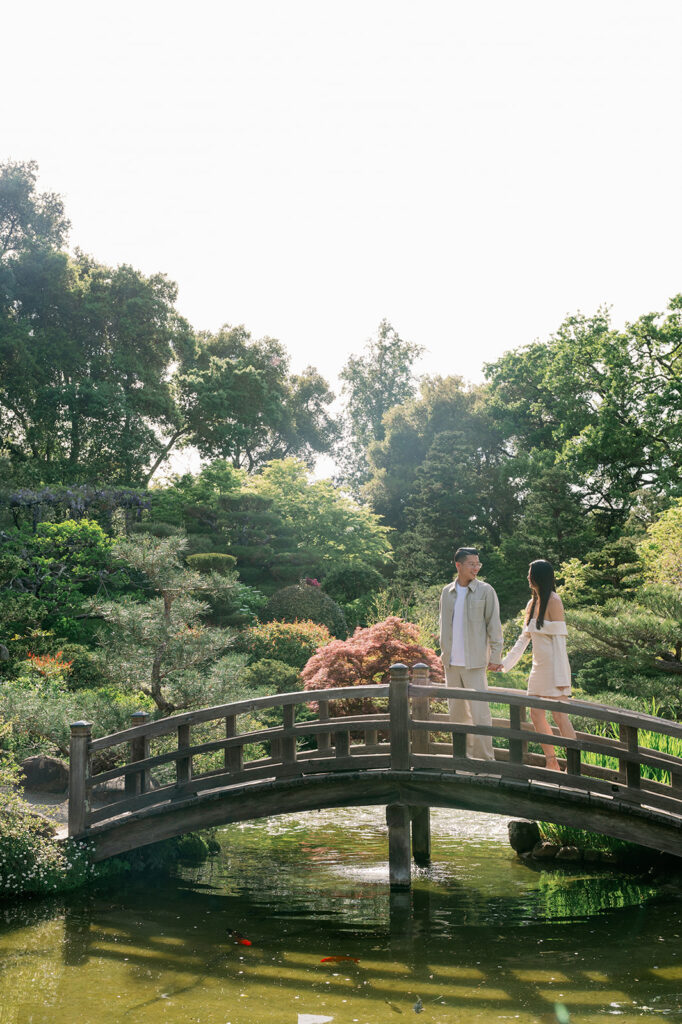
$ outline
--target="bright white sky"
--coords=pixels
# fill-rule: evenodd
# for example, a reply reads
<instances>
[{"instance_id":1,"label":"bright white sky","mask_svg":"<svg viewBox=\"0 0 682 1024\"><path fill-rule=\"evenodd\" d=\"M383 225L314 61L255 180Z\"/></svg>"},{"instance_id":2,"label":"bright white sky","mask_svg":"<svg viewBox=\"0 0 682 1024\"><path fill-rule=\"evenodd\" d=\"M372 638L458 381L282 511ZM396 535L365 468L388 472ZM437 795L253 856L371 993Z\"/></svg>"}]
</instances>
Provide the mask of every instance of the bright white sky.
<instances>
[{"instance_id":1,"label":"bright white sky","mask_svg":"<svg viewBox=\"0 0 682 1024\"><path fill-rule=\"evenodd\" d=\"M664 306L682 287L682 132L682 4L677 0L360 0L116 0L28 0L3 6L0 159L38 160L41 188L63 193L72 225L71 242L107 263L127 262L147 273L163 271L179 284L179 308L196 328L217 329L223 322L246 324L255 336L270 334L287 345L295 371L314 363L330 381L386 316L402 336L428 348L421 372L457 373L478 381L483 362L554 330L567 312L611 304L616 324Z\"/></svg>"}]
</instances>

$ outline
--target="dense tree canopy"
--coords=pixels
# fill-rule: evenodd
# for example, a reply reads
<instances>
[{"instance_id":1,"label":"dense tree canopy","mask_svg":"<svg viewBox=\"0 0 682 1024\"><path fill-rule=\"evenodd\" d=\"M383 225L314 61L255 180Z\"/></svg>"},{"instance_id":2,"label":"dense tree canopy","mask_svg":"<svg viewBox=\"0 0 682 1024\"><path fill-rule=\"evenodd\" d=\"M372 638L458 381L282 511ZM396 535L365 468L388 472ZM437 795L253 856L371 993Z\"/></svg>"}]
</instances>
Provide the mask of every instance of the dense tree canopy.
<instances>
[{"instance_id":1,"label":"dense tree canopy","mask_svg":"<svg viewBox=\"0 0 682 1024\"><path fill-rule=\"evenodd\" d=\"M422 347L402 339L385 318L379 325L376 339L368 340L363 355L350 357L341 372L342 393L346 400L344 417L345 437L337 455L343 481L357 497L371 475L366 452L374 441L383 441L385 434L384 416L393 408L409 400L414 394L416 386L413 370L414 362L423 351Z\"/></svg>"}]
</instances>

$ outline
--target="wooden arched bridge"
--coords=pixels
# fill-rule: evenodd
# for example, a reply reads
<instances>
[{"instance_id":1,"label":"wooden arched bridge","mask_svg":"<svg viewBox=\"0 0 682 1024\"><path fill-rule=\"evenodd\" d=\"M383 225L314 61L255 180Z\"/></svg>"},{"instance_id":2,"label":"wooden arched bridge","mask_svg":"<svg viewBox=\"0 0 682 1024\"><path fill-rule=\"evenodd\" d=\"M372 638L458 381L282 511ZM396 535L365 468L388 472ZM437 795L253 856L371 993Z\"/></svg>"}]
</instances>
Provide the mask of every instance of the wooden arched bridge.
<instances>
[{"instance_id":1,"label":"wooden arched bridge","mask_svg":"<svg viewBox=\"0 0 682 1024\"><path fill-rule=\"evenodd\" d=\"M89 722L72 724L68 835L92 841L96 861L191 830L290 812L333 807L386 804L391 886L409 887L411 856L422 866L430 861L429 808L433 806L476 810L553 822L598 832L682 857L682 758L654 749L682 740L682 724L584 701L570 701L570 713L596 723L595 733L578 732L576 740L535 733L525 721L527 707L567 711L566 702L531 697L524 691L494 687L484 692L451 688L429 681L427 666L393 665L388 684L273 695L185 713L154 721L145 713L134 714L132 728L93 740ZM508 718L493 718L491 729L450 722L444 700L483 700L508 709ZM504 744L495 748L495 761L474 760L466 756L466 734L492 735ZM566 751L562 772L547 770L543 755L528 753L528 742L549 741ZM89 805L98 785L124 779L119 798L93 811Z\"/></svg>"}]
</instances>

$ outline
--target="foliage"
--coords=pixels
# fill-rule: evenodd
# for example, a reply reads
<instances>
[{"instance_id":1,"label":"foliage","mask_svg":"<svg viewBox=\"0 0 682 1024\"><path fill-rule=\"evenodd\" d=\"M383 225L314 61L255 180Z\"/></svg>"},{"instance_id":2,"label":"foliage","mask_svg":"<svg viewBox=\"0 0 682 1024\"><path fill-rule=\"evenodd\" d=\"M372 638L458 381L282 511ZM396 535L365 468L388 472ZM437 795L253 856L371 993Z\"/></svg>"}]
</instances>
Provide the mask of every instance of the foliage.
<instances>
[{"instance_id":1,"label":"foliage","mask_svg":"<svg viewBox=\"0 0 682 1024\"><path fill-rule=\"evenodd\" d=\"M643 586L632 599L610 599L601 607L573 609L569 617L569 646L579 685L588 690L617 690L645 697L658 695L662 703L669 708L679 709L679 681L682 674L682 596L679 589L662 584Z\"/></svg>"},{"instance_id":2,"label":"foliage","mask_svg":"<svg viewBox=\"0 0 682 1024\"><path fill-rule=\"evenodd\" d=\"M199 572L209 572L213 571L221 575L228 575L234 569L237 559L233 556L225 553L217 552L208 552L206 553L197 553L186 557L185 561L188 567Z\"/></svg>"},{"instance_id":3,"label":"foliage","mask_svg":"<svg viewBox=\"0 0 682 1024\"><path fill-rule=\"evenodd\" d=\"M379 590L385 583L384 577L373 567L359 562L346 565L341 565L326 576L323 582L323 590L338 602L343 604L348 603Z\"/></svg>"},{"instance_id":4,"label":"foliage","mask_svg":"<svg viewBox=\"0 0 682 1024\"><path fill-rule=\"evenodd\" d=\"M330 633L326 626L309 620L291 622L271 621L245 630L237 639L236 646L248 654L248 663L252 665L265 659L280 662L297 669L302 669L308 660L321 648L328 644L331 639Z\"/></svg>"},{"instance_id":5,"label":"foliage","mask_svg":"<svg viewBox=\"0 0 682 1024\"><path fill-rule=\"evenodd\" d=\"M57 844L53 838L54 829L45 819L33 813L31 808L17 793L19 777L18 764L6 748L10 726L0 718L0 742L5 748L0 750L0 899L10 899L29 894L44 895L58 891L63 892L81 886L95 871L89 860L85 844L70 841L64 844Z\"/></svg>"},{"instance_id":6,"label":"foliage","mask_svg":"<svg viewBox=\"0 0 682 1024\"><path fill-rule=\"evenodd\" d=\"M262 613L263 621L296 622L300 620L308 620L325 625L333 636L344 638L347 634L347 627L345 617L341 608L333 599L323 592L320 587L305 583L284 588L271 596Z\"/></svg>"},{"instance_id":7,"label":"foliage","mask_svg":"<svg viewBox=\"0 0 682 1024\"><path fill-rule=\"evenodd\" d=\"M5 683L0 690L0 715L14 727L7 742L20 760L37 753L57 754L68 758L71 722L86 720L93 722L93 736L102 736L128 727L132 713L139 710L152 710L155 706L149 698L137 693L127 693L114 686L69 691L25 675Z\"/></svg>"},{"instance_id":8,"label":"foliage","mask_svg":"<svg viewBox=\"0 0 682 1024\"><path fill-rule=\"evenodd\" d=\"M123 484L146 484L148 464L163 450L162 430L172 429L177 416L172 383L167 372L172 362L183 363L192 343L189 327L174 309L177 287L160 273L147 277L128 266L109 268L78 252L72 258L64 253L40 250L24 253L11 261L11 278L0 292L0 449L8 457L14 473L23 476L29 459L34 476L47 483L84 483L93 478Z\"/></svg>"},{"instance_id":9,"label":"foliage","mask_svg":"<svg viewBox=\"0 0 682 1024\"><path fill-rule=\"evenodd\" d=\"M647 529L646 536L639 545L639 554L643 563L645 579L649 582L657 582L680 588L682 587L682 498L678 498L673 505L662 513Z\"/></svg>"},{"instance_id":10,"label":"foliage","mask_svg":"<svg viewBox=\"0 0 682 1024\"><path fill-rule=\"evenodd\" d=\"M204 457L228 459L233 466L246 468L249 472L270 460L294 455L311 466L316 454L328 451L338 429L327 408L333 399L327 384L314 368L308 366L302 375L291 375L289 368L289 358L283 346L273 338L253 340L244 327L225 326L215 335L206 332L199 335L192 361L179 376L177 384L182 421L173 437L195 445Z\"/></svg>"},{"instance_id":11,"label":"foliage","mask_svg":"<svg viewBox=\"0 0 682 1024\"><path fill-rule=\"evenodd\" d=\"M269 463L248 484L255 493L271 500L274 508L284 521L296 533L298 546L311 551L313 556L306 575L326 575L340 565L359 562L365 565L378 566L387 564L391 558L391 548L387 528L381 524L379 516L341 493L329 480L311 480L304 464L291 458Z\"/></svg>"},{"instance_id":12,"label":"foliage","mask_svg":"<svg viewBox=\"0 0 682 1024\"><path fill-rule=\"evenodd\" d=\"M92 601L91 612L100 615L108 624L110 630L102 636L103 662L111 679L123 687L137 689L151 696L159 710L165 715L190 705L202 687L202 676L221 656L231 643L231 635L224 630L206 625L204 621L210 607L196 596L209 592L217 597L230 592L232 580L215 573L201 574L188 569L181 562L186 542L179 537L159 538L141 535L116 543L114 550L116 555L143 576L147 600L141 601L128 596L117 602Z\"/></svg>"},{"instance_id":13,"label":"foliage","mask_svg":"<svg viewBox=\"0 0 682 1024\"><path fill-rule=\"evenodd\" d=\"M642 565L637 553L635 538L626 535L604 544L598 549L588 552L582 559L572 558L561 565L559 572L563 582L558 591L566 607L574 608L604 605L606 601L619 598L627 599L632 597L642 582Z\"/></svg>"},{"instance_id":14,"label":"foliage","mask_svg":"<svg viewBox=\"0 0 682 1024\"><path fill-rule=\"evenodd\" d=\"M65 216L62 198L53 193L38 193L36 189L38 168L34 161L18 162L10 160L0 165L0 264L36 248L60 248L65 242L70 224Z\"/></svg>"},{"instance_id":15,"label":"foliage","mask_svg":"<svg viewBox=\"0 0 682 1024\"><path fill-rule=\"evenodd\" d=\"M23 487L16 490L0 491L0 510L6 508L10 513L15 527L19 530L29 526L35 534L39 522L46 521L60 522L65 519L80 520L84 518L94 520L109 534L113 532L115 519L122 513L124 532L129 532L134 520L139 523L143 510L150 508L150 498L145 492L128 488L93 487L87 484L73 486L54 486L35 489Z\"/></svg>"},{"instance_id":16,"label":"foliage","mask_svg":"<svg viewBox=\"0 0 682 1024\"><path fill-rule=\"evenodd\" d=\"M344 422L344 442L337 453L342 479L357 497L362 487L369 477L367 453L370 444L384 439L384 416L390 409L409 400L414 395L415 383L413 370L414 362L423 352L422 346L402 340L385 318L379 325L376 339L370 339L365 345L362 356L350 356L341 372L342 392L346 399Z\"/></svg>"},{"instance_id":17,"label":"foliage","mask_svg":"<svg viewBox=\"0 0 682 1024\"><path fill-rule=\"evenodd\" d=\"M418 626L393 616L366 629L357 629L349 640L333 640L309 660L302 672L304 689L312 691L332 687L358 686L388 681L391 664L401 663L411 666L420 662L427 664L434 681L442 682L444 677L442 663L433 650L419 643ZM355 713L354 702L350 702L345 713Z\"/></svg>"},{"instance_id":18,"label":"foliage","mask_svg":"<svg viewBox=\"0 0 682 1024\"><path fill-rule=\"evenodd\" d=\"M255 690L260 690L266 694L293 692L302 688L299 670L282 661L267 658L255 662L245 670L242 678L246 686Z\"/></svg>"}]
</instances>

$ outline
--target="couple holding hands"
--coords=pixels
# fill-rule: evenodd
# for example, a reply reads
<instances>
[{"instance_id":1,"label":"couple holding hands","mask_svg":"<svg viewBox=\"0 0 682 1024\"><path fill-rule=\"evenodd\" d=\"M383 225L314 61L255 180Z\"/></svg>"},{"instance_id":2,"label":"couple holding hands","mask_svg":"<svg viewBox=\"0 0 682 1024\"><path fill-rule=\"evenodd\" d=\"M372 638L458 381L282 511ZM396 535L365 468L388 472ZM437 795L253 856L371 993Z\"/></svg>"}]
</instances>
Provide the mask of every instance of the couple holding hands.
<instances>
[{"instance_id":1,"label":"couple holding hands","mask_svg":"<svg viewBox=\"0 0 682 1024\"><path fill-rule=\"evenodd\" d=\"M562 602L555 589L554 570L546 560L534 560L529 567L528 580L532 595L526 607L522 633L514 647L502 658L503 639L498 599L492 585L477 579L481 564L477 548L461 547L455 553L456 579L442 590L440 604L440 645L447 686L487 690L487 671L506 672L516 664L528 646L532 642L533 660L528 686L528 695L567 700L571 693L571 672L566 650L566 626ZM483 701L450 700L450 719L459 724L491 727L490 705ZM494 759L492 737L470 734L467 738L467 756L490 760ZM552 716L561 735L570 738L577 736L566 713L553 712ZM531 720L536 731L547 734L551 732L544 709L531 708ZM554 746L542 743L547 769L559 770Z\"/></svg>"}]
</instances>

